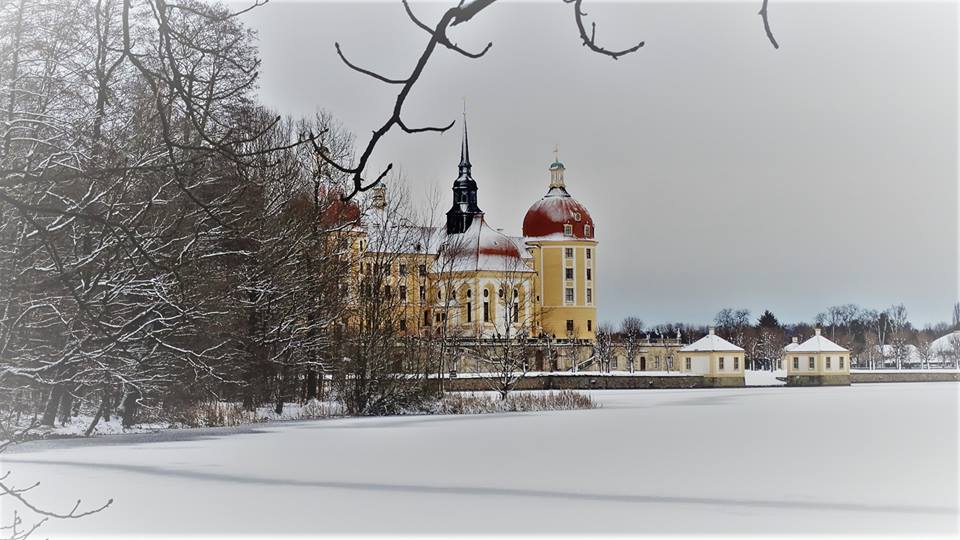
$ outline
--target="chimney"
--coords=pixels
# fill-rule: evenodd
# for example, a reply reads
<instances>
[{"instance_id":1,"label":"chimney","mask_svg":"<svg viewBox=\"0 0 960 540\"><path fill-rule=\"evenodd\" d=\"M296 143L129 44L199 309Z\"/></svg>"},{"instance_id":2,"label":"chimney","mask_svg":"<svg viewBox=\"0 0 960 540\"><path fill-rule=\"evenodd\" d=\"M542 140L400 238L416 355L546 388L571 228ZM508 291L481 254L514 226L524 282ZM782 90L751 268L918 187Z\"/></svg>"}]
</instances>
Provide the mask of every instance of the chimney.
<instances>
[{"instance_id":1,"label":"chimney","mask_svg":"<svg viewBox=\"0 0 960 540\"><path fill-rule=\"evenodd\" d=\"M709 328L709 335L715 335L715 327L711 326Z\"/></svg>"},{"instance_id":2,"label":"chimney","mask_svg":"<svg viewBox=\"0 0 960 540\"><path fill-rule=\"evenodd\" d=\"M820 336L821 334L821 328L817 327L816 329L815 327L815 336Z\"/></svg>"},{"instance_id":3,"label":"chimney","mask_svg":"<svg viewBox=\"0 0 960 540\"><path fill-rule=\"evenodd\" d=\"M795 336L793 337L792 338L792 343L797 344L798 344L798 338L799 337Z\"/></svg>"}]
</instances>

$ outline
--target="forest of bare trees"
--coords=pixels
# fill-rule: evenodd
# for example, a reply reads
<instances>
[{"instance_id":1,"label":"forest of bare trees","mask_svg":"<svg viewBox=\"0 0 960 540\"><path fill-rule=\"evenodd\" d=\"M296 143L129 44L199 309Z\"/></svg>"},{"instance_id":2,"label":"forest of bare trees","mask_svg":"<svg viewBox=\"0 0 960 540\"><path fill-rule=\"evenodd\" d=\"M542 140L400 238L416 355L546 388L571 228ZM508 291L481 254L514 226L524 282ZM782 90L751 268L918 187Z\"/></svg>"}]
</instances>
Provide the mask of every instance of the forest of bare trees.
<instances>
[{"instance_id":1,"label":"forest of bare trees","mask_svg":"<svg viewBox=\"0 0 960 540\"><path fill-rule=\"evenodd\" d=\"M0 407L7 423L49 425L67 422L82 409L96 413L86 432L117 414L129 426L142 416L176 418L197 402L231 400L250 408L318 397L324 380L336 381L351 410L364 415L378 411L386 388L366 377L369 361L384 362L391 321L380 318L374 276L357 290L342 282L348 267L359 263L349 238L365 200L343 201L347 177L318 157L316 149L345 162L353 158L353 139L327 112L303 119L281 118L255 103L259 61L252 33L221 5L189 0L175 3L123 0L83 0L71 3L17 0L0 4L0 261ZM361 317L370 325L343 325L349 317Z\"/></svg>"}]
</instances>

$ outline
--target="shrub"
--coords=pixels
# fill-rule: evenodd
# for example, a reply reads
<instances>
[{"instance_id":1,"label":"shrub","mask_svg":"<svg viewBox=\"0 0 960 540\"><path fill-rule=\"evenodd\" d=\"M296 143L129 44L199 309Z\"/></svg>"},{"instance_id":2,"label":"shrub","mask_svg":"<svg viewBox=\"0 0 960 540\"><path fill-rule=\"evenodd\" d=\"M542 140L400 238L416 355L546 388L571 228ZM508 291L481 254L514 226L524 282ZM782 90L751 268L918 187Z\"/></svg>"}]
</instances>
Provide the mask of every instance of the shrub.
<instances>
[{"instance_id":1,"label":"shrub","mask_svg":"<svg viewBox=\"0 0 960 540\"><path fill-rule=\"evenodd\" d=\"M489 394L461 393L449 393L437 402L436 406L431 412L438 414L480 414L485 413L591 409L597 406L589 395L569 390L562 390L557 392L515 392L508 395L505 399L501 399L497 396Z\"/></svg>"}]
</instances>

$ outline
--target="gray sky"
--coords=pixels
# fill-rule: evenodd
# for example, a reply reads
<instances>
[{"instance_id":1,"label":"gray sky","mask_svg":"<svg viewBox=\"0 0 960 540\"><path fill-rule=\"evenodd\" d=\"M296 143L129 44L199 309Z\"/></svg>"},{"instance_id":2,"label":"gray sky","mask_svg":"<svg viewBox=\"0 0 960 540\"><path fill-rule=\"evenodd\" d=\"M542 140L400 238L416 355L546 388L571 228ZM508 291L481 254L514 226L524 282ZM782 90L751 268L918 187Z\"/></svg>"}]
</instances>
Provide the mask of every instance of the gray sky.
<instances>
[{"instance_id":1,"label":"gray sky","mask_svg":"<svg viewBox=\"0 0 960 540\"><path fill-rule=\"evenodd\" d=\"M957 6L952 3L770 3L770 19L782 48L775 50L767 43L757 11L761 3L586 3L590 20L597 20L599 42L613 49L645 39L642 50L616 61L589 52L580 45L570 6L556 2L496 4L451 35L461 45L477 51L490 40L494 47L479 61L440 49L408 101L404 120L410 125L443 124L458 116L466 96L472 158L481 207L492 224L518 235L526 209L545 193L553 146L558 143L570 192L587 206L597 224L599 319L612 322L633 314L650 323L678 320L705 323L722 307L748 307L755 315L769 308L783 321L808 321L830 305L852 302L879 309L903 301L915 324L947 320L958 293ZM306 115L327 108L364 143L389 114L397 89L349 70L337 59L333 43L338 40L351 61L398 78L410 72L427 36L409 22L399 1L387 3L269 3L244 19L259 32L262 58L262 102L283 113ZM393 161L403 169L416 196L439 185L447 203L458 160L459 129L443 134L389 136L374 155L373 170ZM447 3L414 4L420 18L434 23Z\"/></svg>"}]
</instances>

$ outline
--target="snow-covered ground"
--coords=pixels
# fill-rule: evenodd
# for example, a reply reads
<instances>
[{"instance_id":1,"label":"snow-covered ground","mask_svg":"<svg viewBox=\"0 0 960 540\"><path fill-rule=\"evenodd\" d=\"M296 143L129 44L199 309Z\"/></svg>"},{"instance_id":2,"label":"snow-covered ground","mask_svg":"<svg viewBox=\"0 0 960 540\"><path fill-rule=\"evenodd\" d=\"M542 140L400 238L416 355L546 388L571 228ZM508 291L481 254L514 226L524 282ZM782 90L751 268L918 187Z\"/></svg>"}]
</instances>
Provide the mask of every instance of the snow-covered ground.
<instances>
[{"instance_id":1,"label":"snow-covered ground","mask_svg":"<svg viewBox=\"0 0 960 540\"><path fill-rule=\"evenodd\" d=\"M30 442L3 456L2 468L12 470L14 483L42 482L33 492L34 501L52 509L67 510L78 496L91 505L114 497L115 503L105 512L79 520L47 522L38 536L135 534L440 533L573 533L596 532L651 533L845 533L957 533L958 383L919 383L844 387L613 391L592 391L601 409L561 412L318 420L83 439ZM5 520L13 506L4 503Z\"/></svg>"},{"instance_id":2,"label":"snow-covered ground","mask_svg":"<svg viewBox=\"0 0 960 540\"><path fill-rule=\"evenodd\" d=\"M772 371L764 370L744 370L745 386L782 386L786 384L784 380L786 376L786 370L780 370Z\"/></svg>"}]
</instances>

